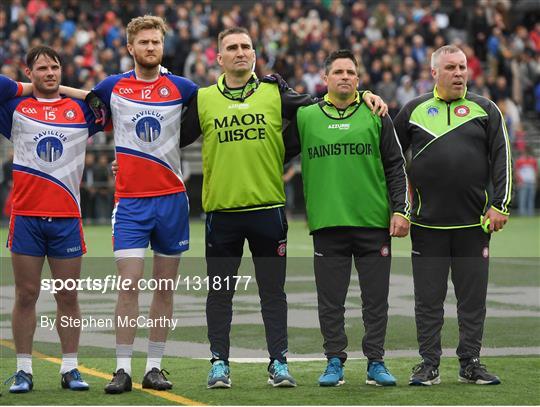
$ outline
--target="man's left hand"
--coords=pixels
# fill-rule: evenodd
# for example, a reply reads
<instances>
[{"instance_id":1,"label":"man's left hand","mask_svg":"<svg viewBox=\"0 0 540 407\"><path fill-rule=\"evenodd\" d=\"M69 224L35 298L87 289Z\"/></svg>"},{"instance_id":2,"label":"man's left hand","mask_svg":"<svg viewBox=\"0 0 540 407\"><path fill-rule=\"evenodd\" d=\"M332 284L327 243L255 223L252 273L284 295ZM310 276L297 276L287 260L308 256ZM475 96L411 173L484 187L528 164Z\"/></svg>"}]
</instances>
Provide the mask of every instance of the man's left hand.
<instances>
[{"instance_id":1,"label":"man's left hand","mask_svg":"<svg viewBox=\"0 0 540 407\"><path fill-rule=\"evenodd\" d=\"M274 73L272 74L266 75L262 78L262 82L269 83L274 83L278 85L278 90L279 88L280 93L286 92L289 88L289 86L285 80L278 73Z\"/></svg>"},{"instance_id":2,"label":"man's left hand","mask_svg":"<svg viewBox=\"0 0 540 407\"><path fill-rule=\"evenodd\" d=\"M364 92L362 98L363 100L373 113L378 115L382 117L388 113L388 107L386 103L382 99L382 98L370 92Z\"/></svg>"},{"instance_id":3,"label":"man's left hand","mask_svg":"<svg viewBox=\"0 0 540 407\"><path fill-rule=\"evenodd\" d=\"M395 237L406 237L409 231L410 224L409 220L398 214L394 214L391 219L389 231L390 232L390 236Z\"/></svg>"},{"instance_id":4,"label":"man's left hand","mask_svg":"<svg viewBox=\"0 0 540 407\"><path fill-rule=\"evenodd\" d=\"M95 123L104 126L106 125L109 117L108 114L109 113L107 107L99 98L93 91L90 91L84 100L92 111L95 117Z\"/></svg>"},{"instance_id":5,"label":"man's left hand","mask_svg":"<svg viewBox=\"0 0 540 407\"><path fill-rule=\"evenodd\" d=\"M489 221L489 233L496 232L503 229L504 226L508 220L508 216L502 214L498 212L491 207L484 216L484 224Z\"/></svg>"}]
</instances>

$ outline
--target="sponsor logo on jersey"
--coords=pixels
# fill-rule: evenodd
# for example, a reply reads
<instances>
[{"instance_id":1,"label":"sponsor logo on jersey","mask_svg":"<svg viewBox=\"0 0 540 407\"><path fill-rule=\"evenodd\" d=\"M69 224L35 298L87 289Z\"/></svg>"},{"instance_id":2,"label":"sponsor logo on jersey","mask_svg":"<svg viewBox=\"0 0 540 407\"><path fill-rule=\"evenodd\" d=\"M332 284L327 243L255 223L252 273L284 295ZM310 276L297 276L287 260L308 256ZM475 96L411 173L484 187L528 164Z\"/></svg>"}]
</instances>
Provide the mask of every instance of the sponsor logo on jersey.
<instances>
[{"instance_id":1,"label":"sponsor logo on jersey","mask_svg":"<svg viewBox=\"0 0 540 407\"><path fill-rule=\"evenodd\" d=\"M159 138L161 131L161 126L158 120L154 117L150 116L146 116L138 120L135 127L136 134L139 140L147 143L151 143L155 141Z\"/></svg>"},{"instance_id":2,"label":"sponsor logo on jersey","mask_svg":"<svg viewBox=\"0 0 540 407\"><path fill-rule=\"evenodd\" d=\"M439 109L437 107L431 106L429 108L428 106L427 113L428 115L434 117L432 116L437 116L439 113Z\"/></svg>"},{"instance_id":3,"label":"sponsor logo on jersey","mask_svg":"<svg viewBox=\"0 0 540 407\"><path fill-rule=\"evenodd\" d=\"M77 115L76 111L73 109L69 109L64 111L63 115L66 119L71 121L76 119Z\"/></svg>"},{"instance_id":4,"label":"sponsor logo on jersey","mask_svg":"<svg viewBox=\"0 0 540 407\"><path fill-rule=\"evenodd\" d=\"M455 115L459 117L463 117L468 115L470 112L470 110L467 106L463 105L459 105L461 106L457 106L454 110Z\"/></svg>"},{"instance_id":5,"label":"sponsor logo on jersey","mask_svg":"<svg viewBox=\"0 0 540 407\"><path fill-rule=\"evenodd\" d=\"M36 150L36 154L39 159L46 163L53 163L61 158L63 151L63 146L62 142L60 138L48 136L40 139L37 145Z\"/></svg>"},{"instance_id":6,"label":"sponsor logo on jersey","mask_svg":"<svg viewBox=\"0 0 540 407\"><path fill-rule=\"evenodd\" d=\"M328 129L348 130L349 130L350 126L350 124L346 123L341 123L339 124L330 124L328 127Z\"/></svg>"},{"instance_id":7,"label":"sponsor logo on jersey","mask_svg":"<svg viewBox=\"0 0 540 407\"><path fill-rule=\"evenodd\" d=\"M166 86L163 86L159 88L158 93L160 97L164 98L169 97L171 93L170 89Z\"/></svg>"},{"instance_id":8,"label":"sponsor logo on jersey","mask_svg":"<svg viewBox=\"0 0 540 407\"><path fill-rule=\"evenodd\" d=\"M228 109L247 109L249 108L249 104L247 103L235 103L228 106Z\"/></svg>"},{"instance_id":9,"label":"sponsor logo on jersey","mask_svg":"<svg viewBox=\"0 0 540 407\"><path fill-rule=\"evenodd\" d=\"M283 243L278 246L277 251L278 255L282 257L285 256L286 252L286 243Z\"/></svg>"},{"instance_id":10,"label":"sponsor logo on jersey","mask_svg":"<svg viewBox=\"0 0 540 407\"><path fill-rule=\"evenodd\" d=\"M23 113L30 114L38 114L37 109L34 108L24 107L21 109Z\"/></svg>"}]
</instances>

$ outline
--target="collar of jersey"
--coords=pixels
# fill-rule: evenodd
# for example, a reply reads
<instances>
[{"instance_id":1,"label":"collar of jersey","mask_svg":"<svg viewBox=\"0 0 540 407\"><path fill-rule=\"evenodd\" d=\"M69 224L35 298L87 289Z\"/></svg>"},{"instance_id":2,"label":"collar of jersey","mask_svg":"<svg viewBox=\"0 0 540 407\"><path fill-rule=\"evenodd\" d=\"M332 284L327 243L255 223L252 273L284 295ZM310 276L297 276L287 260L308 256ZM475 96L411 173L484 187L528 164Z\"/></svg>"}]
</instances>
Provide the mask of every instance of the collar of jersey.
<instances>
[{"instance_id":1,"label":"collar of jersey","mask_svg":"<svg viewBox=\"0 0 540 407\"><path fill-rule=\"evenodd\" d=\"M230 88L226 85L225 80L225 74L220 75L217 82L217 86L221 93L226 97L233 100L238 100L242 101L252 95L259 86L259 81L255 73L252 73L250 78L242 88Z\"/></svg>"},{"instance_id":2,"label":"collar of jersey","mask_svg":"<svg viewBox=\"0 0 540 407\"><path fill-rule=\"evenodd\" d=\"M160 65L160 67L158 75L156 79L150 80L146 80L138 78L136 74L135 69L132 70L133 77L137 80L142 82L149 83L149 84L157 82L163 75L168 74L170 73L167 68L164 67Z\"/></svg>"},{"instance_id":3,"label":"collar of jersey","mask_svg":"<svg viewBox=\"0 0 540 407\"><path fill-rule=\"evenodd\" d=\"M439 93L438 93L436 85L435 86L433 92L435 98L444 102L448 102L440 97ZM467 93L467 87L465 87L465 91L462 97L455 99L449 102L452 102L456 100L460 100L465 98Z\"/></svg>"},{"instance_id":4,"label":"collar of jersey","mask_svg":"<svg viewBox=\"0 0 540 407\"><path fill-rule=\"evenodd\" d=\"M358 108L361 102L360 93L356 90L355 98L351 104L350 104L344 109L337 108L331 101L328 94L324 95L323 99L324 103L321 107L324 112L330 117L333 118L342 119L351 116Z\"/></svg>"}]
</instances>

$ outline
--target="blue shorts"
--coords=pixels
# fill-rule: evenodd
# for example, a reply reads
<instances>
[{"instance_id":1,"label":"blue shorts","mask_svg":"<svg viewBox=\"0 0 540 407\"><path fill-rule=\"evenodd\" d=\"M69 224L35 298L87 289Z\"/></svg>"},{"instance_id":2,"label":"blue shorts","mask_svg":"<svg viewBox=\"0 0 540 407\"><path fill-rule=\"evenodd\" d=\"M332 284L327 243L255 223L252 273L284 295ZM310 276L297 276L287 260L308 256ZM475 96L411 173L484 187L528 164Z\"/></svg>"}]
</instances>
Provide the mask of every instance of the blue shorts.
<instances>
[{"instance_id":1,"label":"blue shorts","mask_svg":"<svg viewBox=\"0 0 540 407\"><path fill-rule=\"evenodd\" d=\"M154 197L134 198L120 198L116 204L112 215L113 235L113 251L129 249L147 248L149 241L153 251L166 255L178 254L189 249L189 204L186 192Z\"/></svg>"},{"instance_id":2,"label":"blue shorts","mask_svg":"<svg viewBox=\"0 0 540 407\"><path fill-rule=\"evenodd\" d=\"M13 253L25 255L41 257L46 256L54 258L68 258L79 257L86 253L86 248L83 235L82 222L80 218L59 218L11 215L7 246Z\"/></svg>"}]
</instances>

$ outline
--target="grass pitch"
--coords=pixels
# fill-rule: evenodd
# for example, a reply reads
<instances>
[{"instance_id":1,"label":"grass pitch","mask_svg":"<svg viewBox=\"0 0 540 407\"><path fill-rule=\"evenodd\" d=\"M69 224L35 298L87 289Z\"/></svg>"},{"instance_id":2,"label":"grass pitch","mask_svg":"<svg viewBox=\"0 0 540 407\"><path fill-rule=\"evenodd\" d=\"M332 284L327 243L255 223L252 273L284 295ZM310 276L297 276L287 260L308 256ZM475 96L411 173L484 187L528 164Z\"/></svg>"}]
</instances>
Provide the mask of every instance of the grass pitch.
<instances>
[{"instance_id":1,"label":"grass pitch","mask_svg":"<svg viewBox=\"0 0 540 407\"><path fill-rule=\"evenodd\" d=\"M487 357L482 360L487 364L490 370L500 375L503 384L496 386L481 386L462 384L457 381L458 367L457 361L452 358L442 358L441 365L442 384L428 388L409 387L407 383L411 367L419 360L410 358L391 358L386 363L398 380L398 386L384 388L365 385L365 361L353 360L345 364L345 385L335 388L322 388L317 385L317 379L324 369L324 361L290 363L291 371L299 383L297 388L274 389L266 383L266 364L255 363L245 364L231 363L232 388L211 390L205 389L206 375L209 365L207 361L178 358L166 358L163 363L171 372L174 383L173 390L167 394L179 396L193 404L224 405L537 405L540 400L540 393L535 375L523 372L537 372L540 368L540 359L535 357ZM162 398L164 392L149 393L137 390L119 395L107 395L102 391L108 379L83 374L91 388L88 392L72 392L60 389L58 366L47 361L37 359L34 363L35 379L35 390L28 394L10 394L5 391L0 404L7 405L158 405L180 404L175 401ZM113 359L85 358L83 366L105 372L112 372L115 363ZM141 358L134 358L133 365L134 380L142 380L145 360ZM0 371L5 376L12 371L3 365ZM14 356L4 349L4 356L9 360Z\"/></svg>"},{"instance_id":2,"label":"grass pitch","mask_svg":"<svg viewBox=\"0 0 540 407\"><path fill-rule=\"evenodd\" d=\"M104 394L103 389L115 367L114 350L87 346L80 348L79 359L84 368L93 369L82 373L92 388L89 392L76 393L60 389L58 360L60 349L57 343L35 342L35 349L40 354L34 357L35 390L29 394L15 395L3 390L0 405L157 405L182 404L240 405L540 405L540 392L537 381L540 359L537 355L540 344L540 302L538 292L540 285L540 218L511 218L503 232L493 235L491 247L490 293L498 294L488 298L488 314L484 335L484 348L530 348L532 355L516 356L481 357L490 370L500 376L502 384L498 386L476 386L457 383L458 363L455 357L443 358L441 364L442 385L426 388L407 387L410 370L419 360L414 357L389 357L385 362L398 381L398 386L391 388L378 388L364 385L366 360L348 360L345 371L346 385L338 388L319 388L316 380L324 369L324 360L291 362L290 369L300 385L295 389L274 389L266 384L266 363L232 363L232 390L207 390L205 385L209 364L207 360L166 356L162 365L169 371L174 387L171 392L149 392L135 389L130 393L114 396ZM304 221L290 221L288 250L289 260L287 289L290 313L302 311L316 312L316 302L296 300L315 291L311 259L313 247ZM110 227L85 227L88 252L83 273L96 277L115 273L111 250ZM389 351L416 350L414 317L405 315L390 315L385 348ZM260 351L261 358L266 355L263 328L258 322L232 325L231 345ZM299 353L322 353L322 340L317 324L309 327L290 326L289 331L290 350ZM204 224L195 220L191 225L191 248L183 260L182 267L194 275L204 276ZM393 240L393 274L401 278L410 278L410 240L406 238ZM206 344L206 328L200 325L181 328L170 333L170 340ZM256 298L256 286L253 281L246 292L237 292L236 315L258 314L258 302L249 302L248 298ZM180 293L192 297L188 314L179 304L175 309L175 315L204 315L204 297L207 293L203 290ZM6 378L13 374L15 363L14 353L9 342L1 341L0 346L0 376ZM346 319L350 351L359 351L363 330L360 317L353 316ZM0 286L9 291L13 282L9 254L3 249L0 259ZM0 297L0 338L9 337L10 308L5 292ZM454 348L457 344L457 320L447 317L443 330L443 347ZM114 296L81 299L81 311L97 305L110 310L114 308ZM137 353L133 360L133 380L141 383L146 355ZM357 290L349 293L347 309L356 309L360 307L356 278L350 284ZM412 305L413 290L395 297ZM242 273L251 274L250 259L244 259ZM531 301L524 301L524 295L532 291L537 297ZM7 229L0 229L0 239L5 242ZM450 294L446 302L451 305L456 301ZM139 329L138 336L145 337L148 333Z\"/></svg>"}]
</instances>

